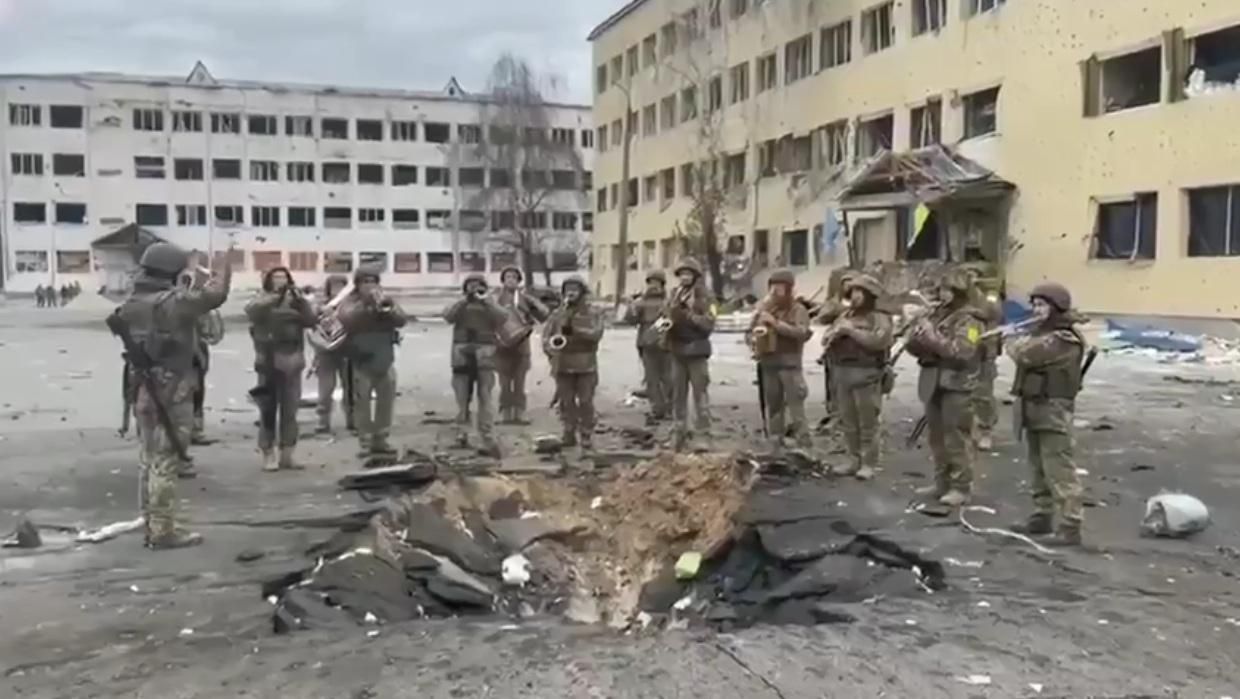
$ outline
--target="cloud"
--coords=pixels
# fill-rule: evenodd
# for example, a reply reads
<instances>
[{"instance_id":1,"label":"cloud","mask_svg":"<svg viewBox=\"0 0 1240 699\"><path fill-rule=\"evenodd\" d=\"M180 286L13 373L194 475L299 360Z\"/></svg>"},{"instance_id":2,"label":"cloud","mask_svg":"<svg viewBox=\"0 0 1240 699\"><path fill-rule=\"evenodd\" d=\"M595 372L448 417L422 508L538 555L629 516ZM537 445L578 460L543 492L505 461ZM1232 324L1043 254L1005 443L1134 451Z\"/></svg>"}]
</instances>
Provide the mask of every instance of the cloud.
<instances>
[{"instance_id":1,"label":"cloud","mask_svg":"<svg viewBox=\"0 0 1240 699\"><path fill-rule=\"evenodd\" d=\"M307 82L436 90L454 74L466 89L482 89L494 59L507 50L523 57L537 70L555 74L565 87L556 99L590 102L591 59L586 34L625 0L459 0L431 2L424 0L195 0L0 0L0 73L114 71L161 75L184 75L199 58L220 78Z\"/></svg>"}]
</instances>

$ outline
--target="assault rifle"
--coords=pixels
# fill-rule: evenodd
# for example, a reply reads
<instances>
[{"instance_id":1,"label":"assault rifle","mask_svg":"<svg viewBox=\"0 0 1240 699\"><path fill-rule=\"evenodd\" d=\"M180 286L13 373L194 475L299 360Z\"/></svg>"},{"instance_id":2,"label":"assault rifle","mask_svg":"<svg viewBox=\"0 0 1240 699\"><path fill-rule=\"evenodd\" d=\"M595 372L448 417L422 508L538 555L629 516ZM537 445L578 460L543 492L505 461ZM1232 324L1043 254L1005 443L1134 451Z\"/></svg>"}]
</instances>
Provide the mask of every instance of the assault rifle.
<instances>
[{"instance_id":1,"label":"assault rifle","mask_svg":"<svg viewBox=\"0 0 1240 699\"><path fill-rule=\"evenodd\" d=\"M112 333L121 340L124 349L122 357L125 363L125 375L131 367L140 379L141 387L149 396L156 409L157 418L177 456L187 464L190 460L184 444L160 396L152 372L156 365L146 352L144 348L133 339L129 324L117 309L106 320L107 326ZM123 422L123 429L127 428L130 408L126 393L126 410ZM128 389L128 382L123 380L123 388Z\"/></svg>"}]
</instances>

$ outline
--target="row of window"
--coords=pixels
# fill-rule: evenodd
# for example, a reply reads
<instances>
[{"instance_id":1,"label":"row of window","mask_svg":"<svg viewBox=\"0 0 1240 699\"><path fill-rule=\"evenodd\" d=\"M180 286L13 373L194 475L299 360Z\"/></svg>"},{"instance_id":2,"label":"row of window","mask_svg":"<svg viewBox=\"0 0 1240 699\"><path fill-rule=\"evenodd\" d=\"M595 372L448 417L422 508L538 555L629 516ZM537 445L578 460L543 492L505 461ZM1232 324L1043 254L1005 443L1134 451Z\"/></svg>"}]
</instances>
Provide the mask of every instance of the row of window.
<instances>
[{"instance_id":1,"label":"row of window","mask_svg":"<svg viewBox=\"0 0 1240 699\"><path fill-rule=\"evenodd\" d=\"M453 124L442 122L421 122L414 120L314 117L306 115L285 115L282 122L277 115L234 112L205 112L189 110L172 110L153 107L132 109L133 130L163 132L169 124L173 133L201 133L207 125L212 133L259 136L319 137L323 139L374 141L388 140L402 142L422 141L439 144L451 143L480 144L484 139L484 128L476 124L456 124L456 139L453 138ZM576 129L527 127L519 136L527 143L551 143L576 147L578 142ZM85 107L76 105L48 105L49 125L53 128L83 128ZM39 127L43 122L43 104L10 104L9 121L12 126ZM499 144L513 143L517 137L513 129L490 125L486 141ZM593 148L593 134L588 130L581 130L580 147Z\"/></svg>"},{"instance_id":2,"label":"row of window","mask_svg":"<svg viewBox=\"0 0 1240 699\"><path fill-rule=\"evenodd\" d=\"M868 158L884 150L892 150L894 143L894 113L887 113L862 119L834 121L801 136L791 134L757 143L754 147L757 165L756 178L820 170L845 162L851 153L853 159ZM961 102L963 113L963 137L968 139L996 132L1000 87L993 87L963 96ZM667 168L643 177L630 179L627 186L628 206L636 206L640 203L662 203L677 197L677 168ZM909 110L909 143L911 148L922 148L942 141L943 100L936 98ZM722 155L712 170L711 176L721 177L719 184L727 190L750 182L749 151ZM596 191L596 208L600 212L619 206L618 182ZM694 177L701 164L688 163L679 167L680 196L693 196Z\"/></svg>"},{"instance_id":3,"label":"row of window","mask_svg":"<svg viewBox=\"0 0 1240 699\"><path fill-rule=\"evenodd\" d=\"M1094 259L1152 260L1156 258L1159 198L1156 192L1137 193L1130 199L1119 201L1106 201L1098 203L1091 254ZM1185 191L1189 224L1187 246L1187 257L1221 257L1240 256L1240 184L1189 189Z\"/></svg>"},{"instance_id":4,"label":"row of window","mask_svg":"<svg viewBox=\"0 0 1240 699\"><path fill-rule=\"evenodd\" d=\"M498 272L519 262L516 252L461 252L456 255L450 252L402 252L364 251L356 253L349 251L328 252L298 251L285 251L250 251L250 261L254 270L261 272L285 265L293 272L351 273L357 264L399 274L452 273L458 268L463 272ZM63 274L88 274L92 269L90 250L57 250L56 254L57 272ZM578 264L578 253L554 251L546 257L537 256L531 257L533 271L576 271ZM16 271L20 273L48 273L50 254L44 250L15 250ZM246 271L246 251L233 249L230 264L234 271ZM226 252L215 252L216 260L222 262Z\"/></svg>"},{"instance_id":5,"label":"row of window","mask_svg":"<svg viewBox=\"0 0 1240 699\"><path fill-rule=\"evenodd\" d=\"M427 209L423 220L422 210L410 208L366 208L322 207L321 225L318 207L287 206L250 206L249 225L253 227L333 228L350 229L356 223L368 228L387 228L389 222L392 229L419 229L424 224L430 230L450 230L453 226L453 211L445 209ZM470 231L510 231L515 229L528 230L583 231L593 231L593 214L589 212L539 211L488 211L463 209L457 212L456 222L460 229ZM135 207L135 223L147 226L171 226L170 207L164 204L138 203ZM16 224L47 224L48 206L42 202L13 202L13 219ZM200 204L179 204L171 207L177 227L207 226L207 206ZM53 206L54 222L58 224L85 224L87 220L86 204L57 202ZM215 205L212 211L215 225L229 227L246 225L245 207L238 205Z\"/></svg>"},{"instance_id":6,"label":"row of window","mask_svg":"<svg viewBox=\"0 0 1240 699\"><path fill-rule=\"evenodd\" d=\"M636 75L644 68L651 68L661 60L675 54L681 42L687 45L705 34L697 8L693 8L642 41L640 47L636 44L596 68L596 90L601 95L611 86ZM860 15L860 48L866 56L890 48L895 42L895 1L891 0L865 10ZM853 47L853 19L848 19L820 30L818 71L851 62ZM813 50L814 37L811 32L790 42L784 48L785 85L806 77L814 73ZM912 36L943 29L947 21L947 0L910 0ZM778 82L775 51L755 59L758 93L773 88ZM992 10L1007 0L962 0L962 13L967 17ZM728 0L730 18L742 18L751 8L759 6L770 0ZM709 29L722 27L722 0L711 0L707 13ZM744 69L743 97L734 86L730 103L734 104L748 98L748 63L733 67L732 71Z\"/></svg>"},{"instance_id":7,"label":"row of window","mask_svg":"<svg viewBox=\"0 0 1240 699\"><path fill-rule=\"evenodd\" d=\"M248 164L248 180L259 182L279 182L282 178L288 182L315 182L318 177L326 184L348 184L355 181L359 184L406 186L419 185L419 166L370 163L292 161L284 163L267 160L249 159ZM513 182L513 171L464 166L456 169L445 167L423 166L424 184L430 187L451 187L455 181L462 187L509 188ZM237 159L172 158L171 162L173 178L182 181L200 181L206 178L208 163L213 180L241 180L243 172L243 160ZM523 188L529 190L546 189L591 191L593 173L570 170L522 170L519 175ZM166 179L168 174L167 158L161 156L134 156L134 176L138 179ZM16 176L44 176L45 160L42 153L11 153L11 171ZM86 177L85 157L80 154L58 154L50 156L53 176Z\"/></svg>"}]
</instances>

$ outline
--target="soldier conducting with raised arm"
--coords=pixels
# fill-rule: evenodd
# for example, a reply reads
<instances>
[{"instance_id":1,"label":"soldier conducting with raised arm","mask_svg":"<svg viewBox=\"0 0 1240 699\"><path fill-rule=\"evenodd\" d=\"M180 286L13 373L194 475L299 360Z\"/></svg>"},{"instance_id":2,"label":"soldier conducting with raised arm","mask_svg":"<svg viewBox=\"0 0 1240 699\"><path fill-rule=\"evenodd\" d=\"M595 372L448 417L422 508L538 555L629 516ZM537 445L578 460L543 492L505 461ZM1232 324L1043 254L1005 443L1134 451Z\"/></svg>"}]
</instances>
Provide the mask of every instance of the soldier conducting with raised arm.
<instances>
[{"instance_id":1,"label":"soldier conducting with raised arm","mask_svg":"<svg viewBox=\"0 0 1240 699\"><path fill-rule=\"evenodd\" d=\"M839 426L849 457L848 464L832 468L835 473L864 480L872 478L880 457L880 418L883 395L891 390L892 375L888 366L890 349L893 343L893 324L889 315L875 307L883 291L877 279L864 273L848 277L843 289L849 306L835 319L823 338L826 356L832 372Z\"/></svg>"},{"instance_id":2,"label":"soldier conducting with raised arm","mask_svg":"<svg viewBox=\"0 0 1240 699\"><path fill-rule=\"evenodd\" d=\"M493 391L496 375L496 352L497 334L509 316L508 311L489 296L485 277L479 273L471 273L465 279L462 287L463 297L443 311L443 318L453 326L451 357L452 383L458 410L456 419L457 441L460 447L468 447L468 431L470 419L470 403L476 392L476 424L481 444L479 451L487 456L500 457L500 450L493 433Z\"/></svg>"},{"instance_id":3,"label":"soldier conducting with raised arm","mask_svg":"<svg viewBox=\"0 0 1240 699\"><path fill-rule=\"evenodd\" d=\"M1023 430L1028 442L1028 458L1032 473L1034 513L1014 530L1033 535L1054 534L1044 542L1056 546L1080 545L1083 516L1082 489L1073 454L1073 424L1076 396L1081 389L1083 356L1086 350L1086 341L1074 326L1083 320L1073 312L1071 295L1065 287L1055 282L1035 286L1030 295L1034 316L1040 320L1029 336L1010 340L1006 352L1017 366L1011 394L1016 396L1019 421L1016 428Z\"/></svg>"},{"instance_id":4,"label":"soldier conducting with raised arm","mask_svg":"<svg viewBox=\"0 0 1240 699\"><path fill-rule=\"evenodd\" d=\"M135 394L132 399L140 442L140 457L145 483L143 502L147 546L156 550L193 546L201 542L201 535L178 528L176 520L176 482L182 463L182 451L190 439L193 423L193 396L198 378L194 365L196 346L196 325L200 317L225 303L231 284L230 254L223 257L223 273L214 275L199 289L180 287L177 279L189 262L188 252L170 243L154 243L144 250L130 296L113 312L151 364L144 370L134 365L132 356L126 370ZM169 434L164 427L169 424L176 434Z\"/></svg>"},{"instance_id":5,"label":"soldier conducting with raised arm","mask_svg":"<svg viewBox=\"0 0 1240 699\"><path fill-rule=\"evenodd\" d=\"M680 263L674 271L680 283L664 304L664 315L672 322L666 336L672 362L673 408L675 420L673 447L680 451L688 446L690 434L688 426L688 403L691 390L696 411L696 431L707 434L711 424L709 401L709 359L712 353L711 336L715 326L715 308L704 285L701 266L694 258L688 258Z\"/></svg>"},{"instance_id":6,"label":"soldier conducting with raised arm","mask_svg":"<svg viewBox=\"0 0 1240 699\"><path fill-rule=\"evenodd\" d=\"M561 289L563 302L549 317L543 331L543 348L548 357L556 384L556 395L563 431L562 444L567 447L577 445L579 434L582 451L590 451L593 447L592 439L596 421L594 398L598 380L597 348L605 330L602 316L588 303L588 287L582 278L574 275L563 282Z\"/></svg>"},{"instance_id":7,"label":"soldier conducting with raised arm","mask_svg":"<svg viewBox=\"0 0 1240 699\"><path fill-rule=\"evenodd\" d=\"M499 409L502 424L529 425L526 415L527 401L525 384L530 365L530 331L535 323L545 322L549 315L548 310L536 297L520 288L523 278L522 272L516 267L510 266L503 269L500 275L501 287L495 290L494 297L497 303L510 313L510 323L513 319L520 325L521 331L513 344L500 343L496 352L496 364L500 386Z\"/></svg>"},{"instance_id":8,"label":"soldier conducting with raised arm","mask_svg":"<svg viewBox=\"0 0 1240 699\"><path fill-rule=\"evenodd\" d=\"M940 281L938 291L940 304L929 317L919 319L909 332L907 346L909 353L916 357L921 367L918 386L919 397L923 401L935 467L934 485L918 490L920 494L936 497L940 503L954 507L966 504L971 499L974 476L975 449L972 441L973 419L972 399L976 384L979 352L983 323L980 312L969 303L970 281L965 270L952 270Z\"/></svg>"},{"instance_id":9,"label":"soldier conducting with raised arm","mask_svg":"<svg viewBox=\"0 0 1240 699\"><path fill-rule=\"evenodd\" d=\"M758 364L772 447L777 451L783 450L786 433L790 426L798 448L810 449L812 444L805 415L804 403L808 393L803 371L803 347L812 335L808 309L794 298L795 275L791 270L782 269L771 273L768 283L769 294L759 302L751 319L747 340Z\"/></svg>"},{"instance_id":10,"label":"soldier conducting with raised arm","mask_svg":"<svg viewBox=\"0 0 1240 699\"><path fill-rule=\"evenodd\" d=\"M653 424L668 418L672 399L671 362L667 349L666 336L655 324L663 315L666 298L666 275L660 270L653 270L646 275L646 288L640 297L631 302L626 311L625 322L637 326L636 344L642 363L645 389L651 410L647 417L647 424Z\"/></svg>"}]
</instances>

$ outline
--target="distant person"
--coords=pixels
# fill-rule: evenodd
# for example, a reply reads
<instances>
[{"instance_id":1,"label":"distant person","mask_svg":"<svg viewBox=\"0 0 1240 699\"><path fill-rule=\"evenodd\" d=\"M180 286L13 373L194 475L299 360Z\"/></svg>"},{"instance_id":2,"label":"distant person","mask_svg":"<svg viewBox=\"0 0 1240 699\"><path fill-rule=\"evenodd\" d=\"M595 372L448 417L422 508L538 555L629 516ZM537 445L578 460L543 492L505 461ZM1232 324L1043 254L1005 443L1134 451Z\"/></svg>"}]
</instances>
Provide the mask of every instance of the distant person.
<instances>
[{"instance_id":1,"label":"distant person","mask_svg":"<svg viewBox=\"0 0 1240 699\"><path fill-rule=\"evenodd\" d=\"M44 293L47 307L57 307L57 292L55 287L49 284L45 289Z\"/></svg>"},{"instance_id":2,"label":"distant person","mask_svg":"<svg viewBox=\"0 0 1240 699\"><path fill-rule=\"evenodd\" d=\"M67 305L70 299L70 291L68 285L62 285L59 290L60 298L60 305L63 306Z\"/></svg>"},{"instance_id":3,"label":"distant person","mask_svg":"<svg viewBox=\"0 0 1240 699\"><path fill-rule=\"evenodd\" d=\"M45 295L45 290L42 283L35 288L36 308L43 308L46 302Z\"/></svg>"}]
</instances>

